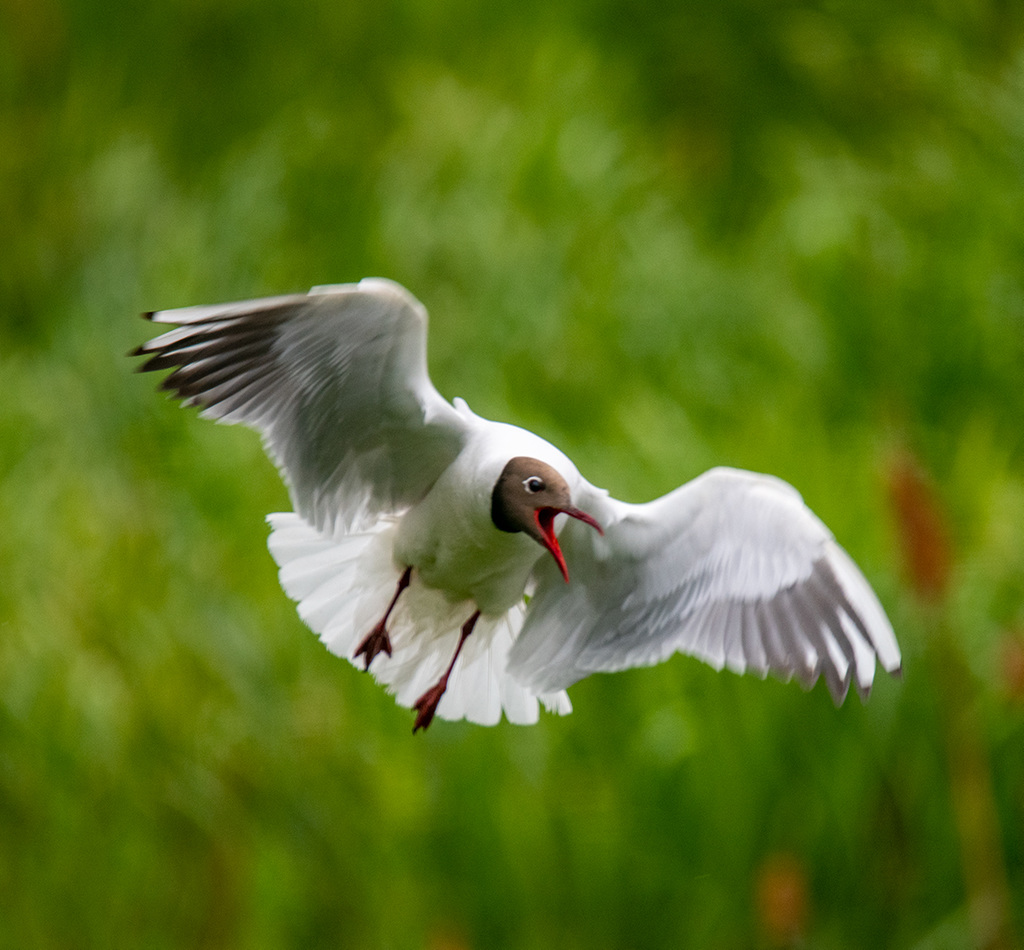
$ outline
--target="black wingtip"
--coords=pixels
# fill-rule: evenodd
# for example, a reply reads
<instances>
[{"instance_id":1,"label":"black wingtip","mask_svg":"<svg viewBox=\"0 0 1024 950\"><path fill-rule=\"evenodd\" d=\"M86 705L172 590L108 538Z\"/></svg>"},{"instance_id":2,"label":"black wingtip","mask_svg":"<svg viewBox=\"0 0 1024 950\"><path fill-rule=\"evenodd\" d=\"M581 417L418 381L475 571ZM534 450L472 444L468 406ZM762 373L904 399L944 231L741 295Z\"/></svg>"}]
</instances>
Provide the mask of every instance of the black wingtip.
<instances>
[{"instance_id":1,"label":"black wingtip","mask_svg":"<svg viewBox=\"0 0 1024 950\"><path fill-rule=\"evenodd\" d=\"M847 697L852 680L852 667L847 669L847 671L842 678L837 678L833 669L831 677L829 674L829 668L825 668L826 682L834 705L837 709L843 705Z\"/></svg>"},{"instance_id":2,"label":"black wingtip","mask_svg":"<svg viewBox=\"0 0 1024 950\"><path fill-rule=\"evenodd\" d=\"M145 349L147 344L143 343L130 351L125 355L129 358L144 356L150 352ZM158 311L146 311L139 314L141 318L153 322L155 316ZM146 366L136 368L136 372L140 372L144 371Z\"/></svg>"},{"instance_id":3,"label":"black wingtip","mask_svg":"<svg viewBox=\"0 0 1024 950\"><path fill-rule=\"evenodd\" d=\"M182 399L187 397L196 395L187 392L174 378L174 373L168 374L168 376L161 380L157 387L157 391L169 392Z\"/></svg>"},{"instance_id":4,"label":"black wingtip","mask_svg":"<svg viewBox=\"0 0 1024 950\"><path fill-rule=\"evenodd\" d=\"M158 360L160 353L146 348L147 344L143 343L125 355L130 358L148 357L145 362L140 364L135 367L134 372L139 373L143 373L165 368L160 364Z\"/></svg>"}]
</instances>

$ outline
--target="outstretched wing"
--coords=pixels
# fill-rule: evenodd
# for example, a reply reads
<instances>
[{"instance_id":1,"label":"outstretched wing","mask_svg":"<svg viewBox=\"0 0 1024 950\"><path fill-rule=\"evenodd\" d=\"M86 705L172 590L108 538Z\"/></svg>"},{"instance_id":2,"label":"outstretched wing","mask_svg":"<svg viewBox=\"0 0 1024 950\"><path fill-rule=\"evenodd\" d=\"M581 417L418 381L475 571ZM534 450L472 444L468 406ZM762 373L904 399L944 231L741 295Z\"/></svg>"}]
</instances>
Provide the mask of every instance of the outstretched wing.
<instances>
[{"instance_id":1,"label":"outstretched wing","mask_svg":"<svg viewBox=\"0 0 1024 950\"><path fill-rule=\"evenodd\" d=\"M648 505L626 505L593 489L576 502L604 523L604 537L576 522L567 523L559 538L571 573L568 585L544 558L538 566L537 587L522 631L510 654L510 672L526 686L545 691L561 689L590 674L658 663L677 651L696 656L715 667L797 678L808 688L823 674L836 704L842 703L852 680L863 698L870 692L877 657L887 671L897 674L902 659L890 623L864 576L791 486L773 477L722 468L713 470Z\"/></svg>"},{"instance_id":2,"label":"outstretched wing","mask_svg":"<svg viewBox=\"0 0 1024 950\"><path fill-rule=\"evenodd\" d=\"M281 468L298 512L325 533L363 528L383 513L398 511L421 499L459 452L466 434L466 422L430 383L426 363L427 310L401 286L385 279L366 279L357 284L315 288L310 293L211 306L200 306L147 314L152 321L180 325L138 348L133 355L150 356L141 370L174 369L161 384L191 405L202 406L203 415L228 423L243 423L262 432L267 450Z\"/></svg>"}]
</instances>

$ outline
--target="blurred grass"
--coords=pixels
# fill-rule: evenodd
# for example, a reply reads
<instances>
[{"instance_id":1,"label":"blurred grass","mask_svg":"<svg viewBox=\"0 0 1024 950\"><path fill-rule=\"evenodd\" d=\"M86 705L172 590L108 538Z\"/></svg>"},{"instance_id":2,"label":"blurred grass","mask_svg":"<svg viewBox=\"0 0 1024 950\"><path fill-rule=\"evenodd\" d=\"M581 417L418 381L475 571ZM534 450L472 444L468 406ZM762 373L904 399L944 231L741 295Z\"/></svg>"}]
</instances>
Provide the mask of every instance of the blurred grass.
<instances>
[{"instance_id":1,"label":"blurred grass","mask_svg":"<svg viewBox=\"0 0 1024 950\"><path fill-rule=\"evenodd\" d=\"M0 13L0 490L0 947L866 947L1010 947L1024 929L1024 695L1008 661L1024 639L1024 230L1024 59L1020 9L1012 4L706 5L383 3L379 5L185 2L138 8L115 3L2 0ZM529 729L440 724L413 741L407 712L315 642L278 588L261 519L288 499L254 434L205 424L158 397L122 356L149 332L133 315L144 310L293 290L370 274L402 280L432 309L431 370L440 389L485 415L526 424L559 443L592 481L627 499L649 499L718 462L771 471L793 481L875 582L904 645L906 681L880 681L869 705L833 710L825 692L713 673L693 660L586 681L573 688L574 715ZM939 594L921 590L904 563L922 539L889 500L893 475L908 458L925 474L909 504L933 510L947 539L948 578ZM980 884L969 868L979 845L1005 884Z\"/></svg>"}]
</instances>

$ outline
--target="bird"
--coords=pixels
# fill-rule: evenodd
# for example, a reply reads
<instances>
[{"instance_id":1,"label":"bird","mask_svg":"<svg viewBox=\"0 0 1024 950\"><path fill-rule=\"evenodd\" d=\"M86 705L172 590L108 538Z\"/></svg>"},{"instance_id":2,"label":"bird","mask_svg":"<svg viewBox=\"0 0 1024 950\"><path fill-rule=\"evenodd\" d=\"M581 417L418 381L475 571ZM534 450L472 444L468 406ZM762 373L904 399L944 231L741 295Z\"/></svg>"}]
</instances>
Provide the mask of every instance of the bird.
<instances>
[{"instance_id":1,"label":"bird","mask_svg":"<svg viewBox=\"0 0 1024 950\"><path fill-rule=\"evenodd\" d=\"M573 711L566 689L591 674L657 664L680 652L720 669L797 681L808 690L822 677L837 708L853 685L866 701L878 662L889 674L902 675L901 652L887 615L862 572L790 484L769 475L716 466L648 504L625 503L589 483L562 451L530 430L476 416L463 399L446 400L431 383L427 368L427 310L405 287L383 277L317 287L305 293L149 312L145 318L175 327L134 349L141 371L170 370L159 386L209 419L256 429L287 486L294 511L270 514L268 545L285 592L328 649L373 675L414 716L413 733L439 719L534 724L542 707L560 716Z\"/></svg>"}]
</instances>

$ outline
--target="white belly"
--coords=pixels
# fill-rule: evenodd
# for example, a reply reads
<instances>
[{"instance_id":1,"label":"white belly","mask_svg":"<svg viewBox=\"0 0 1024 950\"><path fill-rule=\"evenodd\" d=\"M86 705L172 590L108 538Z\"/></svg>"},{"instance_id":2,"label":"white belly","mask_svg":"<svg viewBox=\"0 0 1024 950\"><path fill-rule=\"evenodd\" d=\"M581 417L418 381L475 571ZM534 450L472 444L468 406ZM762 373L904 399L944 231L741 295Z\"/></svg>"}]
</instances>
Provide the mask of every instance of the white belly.
<instances>
[{"instance_id":1,"label":"white belly","mask_svg":"<svg viewBox=\"0 0 1024 950\"><path fill-rule=\"evenodd\" d=\"M395 544L395 558L399 565L411 565L424 585L442 591L450 600L470 600L485 614L491 615L503 613L521 601L533 566L546 552L533 540L523 533L509 534L496 528L490 518L490 498L482 512L479 506L469 512L463 505L454 506L440 482L424 502L410 510L401 520Z\"/></svg>"},{"instance_id":2,"label":"white belly","mask_svg":"<svg viewBox=\"0 0 1024 950\"><path fill-rule=\"evenodd\" d=\"M402 517L395 544L395 560L400 565L411 565L423 584L441 591L452 600L472 600L484 614L501 614L521 601L532 569L541 557L551 556L527 534L500 531L491 520L491 502L495 483L509 458L526 454L552 463L572 484L580 479L572 463L553 446L528 431L497 423L488 423L478 442L467 446L452 466L444 472L427 496Z\"/></svg>"}]
</instances>

